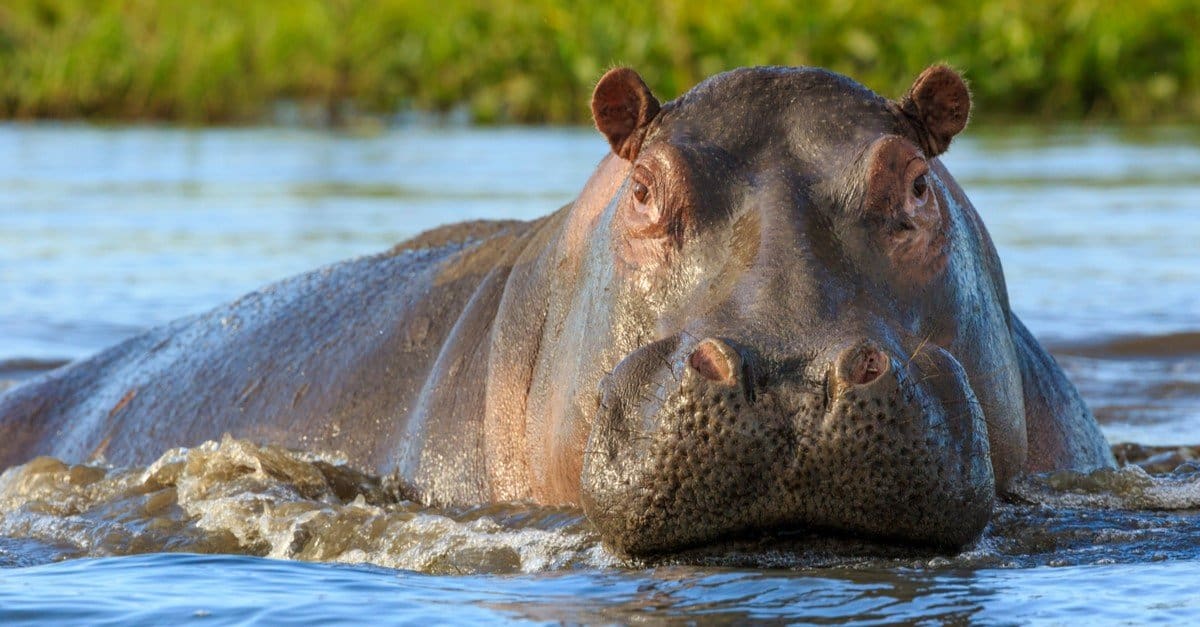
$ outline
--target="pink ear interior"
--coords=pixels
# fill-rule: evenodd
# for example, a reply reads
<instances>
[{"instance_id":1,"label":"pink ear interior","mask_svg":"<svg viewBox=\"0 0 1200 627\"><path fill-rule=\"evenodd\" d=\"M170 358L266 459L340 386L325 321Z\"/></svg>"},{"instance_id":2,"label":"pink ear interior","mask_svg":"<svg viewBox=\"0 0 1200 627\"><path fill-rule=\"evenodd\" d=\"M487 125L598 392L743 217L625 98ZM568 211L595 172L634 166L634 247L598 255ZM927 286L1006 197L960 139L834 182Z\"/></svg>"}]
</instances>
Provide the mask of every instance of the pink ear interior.
<instances>
[{"instance_id":1,"label":"pink ear interior","mask_svg":"<svg viewBox=\"0 0 1200 627\"><path fill-rule=\"evenodd\" d=\"M606 73L596 86L592 101L592 111L596 126L607 138L615 154L630 161L636 157L645 128L660 110L660 105L638 73L629 68L616 68Z\"/></svg>"}]
</instances>

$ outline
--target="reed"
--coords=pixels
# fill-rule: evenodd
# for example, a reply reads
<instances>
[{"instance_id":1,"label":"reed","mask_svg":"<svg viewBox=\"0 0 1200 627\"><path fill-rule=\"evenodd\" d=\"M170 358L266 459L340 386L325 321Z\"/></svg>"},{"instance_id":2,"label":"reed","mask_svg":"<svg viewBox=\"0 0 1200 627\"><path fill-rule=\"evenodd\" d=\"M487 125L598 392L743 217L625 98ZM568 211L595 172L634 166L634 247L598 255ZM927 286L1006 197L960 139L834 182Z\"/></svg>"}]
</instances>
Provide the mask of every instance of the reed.
<instances>
[{"instance_id":1,"label":"reed","mask_svg":"<svg viewBox=\"0 0 1200 627\"><path fill-rule=\"evenodd\" d=\"M257 121L280 99L327 104L350 102L360 111L383 113L405 110L442 111L463 107L479 122L579 122L587 119L590 88L605 68L619 63L635 66L661 97L670 98L710 74L742 64L818 64L851 75L883 94L899 95L922 68L934 60L952 63L969 77L982 119L1200 120L1200 6L1193 0L1146 0L1132 4L1095 0L972 0L818 1L767 0L744 7L734 2L649 0L578 3L559 0L6 0L0 7L0 118L168 119L193 123Z\"/></svg>"}]
</instances>

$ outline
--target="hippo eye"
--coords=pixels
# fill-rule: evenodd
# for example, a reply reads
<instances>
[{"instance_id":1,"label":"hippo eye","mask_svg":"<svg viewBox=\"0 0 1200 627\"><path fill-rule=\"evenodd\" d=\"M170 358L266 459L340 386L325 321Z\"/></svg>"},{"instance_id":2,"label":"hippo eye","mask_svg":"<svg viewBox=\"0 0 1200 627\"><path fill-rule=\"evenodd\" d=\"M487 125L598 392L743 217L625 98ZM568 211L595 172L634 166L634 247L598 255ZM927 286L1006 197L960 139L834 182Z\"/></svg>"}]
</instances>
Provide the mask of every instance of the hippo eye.
<instances>
[{"instance_id":1,"label":"hippo eye","mask_svg":"<svg viewBox=\"0 0 1200 627\"><path fill-rule=\"evenodd\" d=\"M649 196L649 188L643 183L635 181L632 189L635 199L640 203L645 203Z\"/></svg>"},{"instance_id":2,"label":"hippo eye","mask_svg":"<svg viewBox=\"0 0 1200 627\"><path fill-rule=\"evenodd\" d=\"M657 192L652 190L656 183L652 172L639 166L629 183L629 199L623 212L625 225L631 234L641 238L662 238L670 226L669 216L663 202L667 197L656 196Z\"/></svg>"},{"instance_id":3,"label":"hippo eye","mask_svg":"<svg viewBox=\"0 0 1200 627\"><path fill-rule=\"evenodd\" d=\"M928 190L928 186L927 175L923 174L914 179L912 186L912 193L914 197L920 198L924 196Z\"/></svg>"}]
</instances>

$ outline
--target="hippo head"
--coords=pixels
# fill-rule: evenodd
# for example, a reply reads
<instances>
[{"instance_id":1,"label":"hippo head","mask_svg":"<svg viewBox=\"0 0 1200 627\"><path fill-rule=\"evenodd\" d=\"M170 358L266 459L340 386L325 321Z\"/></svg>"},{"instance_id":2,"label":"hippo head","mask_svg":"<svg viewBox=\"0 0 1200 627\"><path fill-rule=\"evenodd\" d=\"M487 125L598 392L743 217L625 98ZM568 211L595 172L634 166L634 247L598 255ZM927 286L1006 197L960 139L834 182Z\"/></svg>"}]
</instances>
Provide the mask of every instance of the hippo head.
<instances>
[{"instance_id":1,"label":"hippo head","mask_svg":"<svg viewBox=\"0 0 1200 627\"><path fill-rule=\"evenodd\" d=\"M579 263L587 289L578 291L567 324L578 327L579 363L599 365L595 375L562 363L561 388L586 381L574 404L590 415L576 481L585 511L611 546L630 554L658 553L772 529L811 529L936 546L961 546L979 535L989 518L995 493L1022 465L1025 453L1022 390L1009 328L1004 284L994 250L972 207L937 158L966 124L971 101L964 82L954 71L937 65L920 74L906 96L893 102L842 76L815 68L746 68L714 76L674 101L661 106L635 71L613 69L597 84L592 105L597 127L611 143L615 183L597 208Z\"/></svg>"}]
</instances>

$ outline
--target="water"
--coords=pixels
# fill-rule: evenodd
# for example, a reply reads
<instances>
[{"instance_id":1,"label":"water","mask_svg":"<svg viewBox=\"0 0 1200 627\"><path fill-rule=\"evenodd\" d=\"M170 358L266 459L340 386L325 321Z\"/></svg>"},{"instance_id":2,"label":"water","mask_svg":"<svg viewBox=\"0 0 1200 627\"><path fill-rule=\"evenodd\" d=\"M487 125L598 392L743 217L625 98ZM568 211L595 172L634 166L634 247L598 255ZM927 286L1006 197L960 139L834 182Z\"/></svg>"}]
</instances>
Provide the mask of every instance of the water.
<instances>
[{"instance_id":1,"label":"water","mask_svg":"<svg viewBox=\"0 0 1200 627\"><path fill-rule=\"evenodd\" d=\"M45 618L50 607L54 619L92 624L145 622L210 624L268 620L274 623L335 624L366 616L371 620L425 624L435 621L489 624L510 621L626 624L645 621L738 624L753 622L962 624L968 622L1023 624L1036 621L1064 624L1143 623L1149 615L1169 623L1191 624L1200 601L1194 590L1194 569L1175 563L1057 569L949 571L910 568L888 573L835 569L800 576L790 571L741 571L673 567L633 574L618 572L556 573L538 577L472 576L438 577L379 569L278 562L241 557L161 554L119 559L84 560L11 572L0 571L0 596L13 603L4 611L10 620ZM87 593L77 593L68 587L83 581L91 582ZM163 580L188 582L186 586L163 585ZM296 594L296 588L313 591L312 595Z\"/></svg>"},{"instance_id":2,"label":"water","mask_svg":"<svg viewBox=\"0 0 1200 627\"><path fill-rule=\"evenodd\" d=\"M1175 128L1128 131L1071 129L971 129L945 159L985 218L1003 259L1014 309L1054 351L1095 411L1109 440L1168 446L1119 452L1151 463L1093 476L1055 475L1024 480L977 545L954 557L812 537L776 537L655 564L622 562L604 549L579 512L506 505L456 511L434 510L403 501L387 479L360 475L331 461L231 440L186 450L168 450L149 468L101 468L38 460L0 477L0 588L0 621L157 622L440 620L489 623L499 620L618 622L696 618L714 622L1051 621L1188 622L1200 608L1200 473L1183 462L1197 457L1200 429L1200 132ZM568 201L606 149L602 138L587 129L405 128L367 137L278 129L179 129L0 126L0 380L20 380L54 363L81 357L152 325L206 309L268 282L354 255L376 252L433 225L470 218L534 218Z\"/></svg>"}]
</instances>

